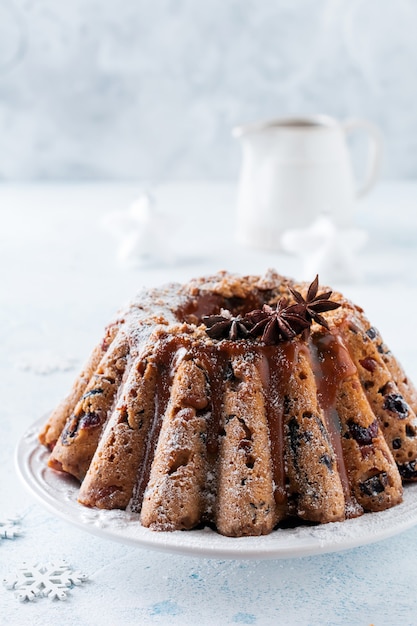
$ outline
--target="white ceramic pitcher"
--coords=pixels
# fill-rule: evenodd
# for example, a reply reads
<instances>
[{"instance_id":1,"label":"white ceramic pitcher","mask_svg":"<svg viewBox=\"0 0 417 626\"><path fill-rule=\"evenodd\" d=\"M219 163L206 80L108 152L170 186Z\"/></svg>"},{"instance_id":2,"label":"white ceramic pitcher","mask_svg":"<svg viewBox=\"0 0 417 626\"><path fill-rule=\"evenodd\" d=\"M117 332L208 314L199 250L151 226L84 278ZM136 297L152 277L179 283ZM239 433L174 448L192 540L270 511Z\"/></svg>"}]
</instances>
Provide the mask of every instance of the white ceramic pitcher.
<instances>
[{"instance_id":1,"label":"white ceramic pitcher","mask_svg":"<svg viewBox=\"0 0 417 626\"><path fill-rule=\"evenodd\" d=\"M337 227L344 228L351 226L355 199L367 193L375 182L378 174L381 151L380 133L374 125L364 120L353 119L342 122L325 115L315 115L306 117L278 119L235 128L232 134L242 140L243 159L238 192L238 238L241 243L269 249L279 249L281 237L285 230L297 228L306 228L320 215L327 215ZM363 183L358 187L354 180L350 155L346 140L347 133L357 129L366 130L369 138L368 168Z\"/></svg>"}]
</instances>

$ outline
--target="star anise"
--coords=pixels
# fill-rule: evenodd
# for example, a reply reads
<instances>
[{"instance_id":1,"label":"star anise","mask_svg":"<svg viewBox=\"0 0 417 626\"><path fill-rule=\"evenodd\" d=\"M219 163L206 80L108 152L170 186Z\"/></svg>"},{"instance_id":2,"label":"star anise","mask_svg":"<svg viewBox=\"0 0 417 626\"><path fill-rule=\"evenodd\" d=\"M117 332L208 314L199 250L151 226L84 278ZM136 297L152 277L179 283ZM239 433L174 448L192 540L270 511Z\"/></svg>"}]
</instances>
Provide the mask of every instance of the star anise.
<instances>
[{"instance_id":1,"label":"star anise","mask_svg":"<svg viewBox=\"0 0 417 626\"><path fill-rule=\"evenodd\" d=\"M297 304L289 306L287 298L282 298L277 304L275 309L268 305L264 305L262 309L253 311L244 318L253 323L253 326L250 332L251 336L257 336L262 335L261 338L264 343L269 345L277 343L281 340L289 340L310 326L304 315L304 308Z\"/></svg>"},{"instance_id":2,"label":"star anise","mask_svg":"<svg viewBox=\"0 0 417 626\"><path fill-rule=\"evenodd\" d=\"M222 309L219 315L206 316L201 319L207 327L206 331L210 338L216 339L227 338L232 340L236 340L240 338L246 338L249 334L249 330L252 324L247 320L238 315L237 317L233 317L229 310Z\"/></svg>"},{"instance_id":3,"label":"star anise","mask_svg":"<svg viewBox=\"0 0 417 626\"><path fill-rule=\"evenodd\" d=\"M319 284L318 275L310 285L305 299L299 292L292 288L290 290L294 297L300 309L300 315L304 316L310 326L313 320L328 330L329 326L327 322L320 313L337 309L342 305L329 299L333 291L330 291L318 294L318 286Z\"/></svg>"},{"instance_id":4,"label":"star anise","mask_svg":"<svg viewBox=\"0 0 417 626\"><path fill-rule=\"evenodd\" d=\"M289 304L288 298L282 297L274 308L266 304L260 309L253 310L242 317L241 315L234 317L229 310L222 309L218 315L205 316L201 319L205 324L207 334L214 339L227 339L236 340L242 338L257 337L261 336L261 340L268 345L276 344L280 341L288 341L301 334L307 339L311 325L314 321L329 330L328 322L322 317L321 313L339 308L340 304L330 300L331 291L318 294L318 274L315 279L310 285L305 298L293 288L289 288L297 303Z\"/></svg>"}]
</instances>

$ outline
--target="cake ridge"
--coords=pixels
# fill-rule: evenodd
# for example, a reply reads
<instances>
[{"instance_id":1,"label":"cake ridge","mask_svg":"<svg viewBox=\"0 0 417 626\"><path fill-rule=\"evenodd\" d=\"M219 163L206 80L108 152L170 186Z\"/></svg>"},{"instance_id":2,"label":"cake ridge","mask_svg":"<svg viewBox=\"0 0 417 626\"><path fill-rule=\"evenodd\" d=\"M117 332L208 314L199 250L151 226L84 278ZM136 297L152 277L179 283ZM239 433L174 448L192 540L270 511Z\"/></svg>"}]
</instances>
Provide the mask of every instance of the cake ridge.
<instances>
[{"instance_id":1,"label":"cake ridge","mask_svg":"<svg viewBox=\"0 0 417 626\"><path fill-rule=\"evenodd\" d=\"M40 435L40 441L51 448L50 467L72 473L81 481L79 500L83 505L104 508L126 508L138 514L141 524L157 530L189 529L206 522L228 536L265 534L290 518L322 524L393 506L402 500L402 481L417 479L417 420L416 416L417 392L394 357L360 309L339 293L328 290L318 293L318 276L312 284L298 283L271 270L264 277L221 274L141 292L109 326L66 402L54 412ZM242 335L210 336L209 316L228 318L222 311L229 311L231 320L251 319ZM282 331L251 333L263 315L278 316L293 306L296 315ZM108 383L110 391L100 391Z\"/></svg>"}]
</instances>

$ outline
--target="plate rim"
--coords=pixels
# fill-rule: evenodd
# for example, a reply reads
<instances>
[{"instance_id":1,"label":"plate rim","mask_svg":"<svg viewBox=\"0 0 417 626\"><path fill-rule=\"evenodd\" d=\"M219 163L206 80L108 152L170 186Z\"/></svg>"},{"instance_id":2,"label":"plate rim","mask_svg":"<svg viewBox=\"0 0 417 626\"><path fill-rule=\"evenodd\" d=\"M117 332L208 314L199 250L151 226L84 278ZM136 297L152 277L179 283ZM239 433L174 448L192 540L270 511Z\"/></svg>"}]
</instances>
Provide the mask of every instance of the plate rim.
<instances>
[{"instance_id":1,"label":"plate rim","mask_svg":"<svg viewBox=\"0 0 417 626\"><path fill-rule=\"evenodd\" d=\"M404 502L384 511L368 513L354 519L314 526L300 526L295 529L278 529L260 537L226 537L208 528L193 530L168 532L154 531L142 526L137 517L125 511L108 511L87 508L76 501L75 494L78 490L75 479L61 475L45 465L49 450L38 441L38 434L45 420L43 416L38 419L24 432L15 449L15 465L20 479L33 496L53 514L85 531L105 539L138 547L171 553L209 558L246 560L287 559L338 552L378 542L403 532L417 524L417 483L404 486ZM68 487L67 495L58 492L59 497L54 497L48 487L48 480Z\"/></svg>"}]
</instances>

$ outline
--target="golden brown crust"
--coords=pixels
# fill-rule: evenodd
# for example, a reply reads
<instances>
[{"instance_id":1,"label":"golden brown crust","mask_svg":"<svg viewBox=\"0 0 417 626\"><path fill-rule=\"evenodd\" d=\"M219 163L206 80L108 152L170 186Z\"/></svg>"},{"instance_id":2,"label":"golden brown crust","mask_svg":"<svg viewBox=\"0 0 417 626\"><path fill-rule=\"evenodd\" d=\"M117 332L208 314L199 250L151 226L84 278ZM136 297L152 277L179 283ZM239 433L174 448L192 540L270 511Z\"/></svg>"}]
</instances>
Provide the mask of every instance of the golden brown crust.
<instances>
[{"instance_id":1,"label":"golden brown crust","mask_svg":"<svg viewBox=\"0 0 417 626\"><path fill-rule=\"evenodd\" d=\"M119 400L102 437L81 486L78 501L87 506L108 509L118 508L125 509L131 500L137 479L138 469L143 461L146 441L154 414L154 397L157 373L156 367L151 363L145 363L139 357L129 372L124 392Z\"/></svg>"},{"instance_id":2,"label":"golden brown crust","mask_svg":"<svg viewBox=\"0 0 417 626\"><path fill-rule=\"evenodd\" d=\"M381 429L369 404L361 386L358 375L353 375L342 382L337 398L336 405L341 424L341 439L345 463L348 474L353 496L365 511L374 511L383 510L401 502L403 489L400 476L392 455L383 436Z\"/></svg>"},{"instance_id":3,"label":"golden brown crust","mask_svg":"<svg viewBox=\"0 0 417 626\"><path fill-rule=\"evenodd\" d=\"M289 485L289 496L293 509L293 513L303 519L322 523L343 520L345 516L345 500L342 483L338 472L337 459L325 421L323 412L318 403L315 379L308 357L303 350L297 350L293 371L288 382L288 387L284 391L286 400L284 413L286 446L286 466Z\"/></svg>"},{"instance_id":4,"label":"golden brown crust","mask_svg":"<svg viewBox=\"0 0 417 626\"><path fill-rule=\"evenodd\" d=\"M108 419L114 403L115 397L125 372L129 350L128 339L124 333L120 332L104 356L86 388L84 393L69 418L52 452L48 463L50 467L67 472L82 480L86 474L99 441L101 433Z\"/></svg>"},{"instance_id":5,"label":"golden brown crust","mask_svg":"<svg viewBox=\"0 0 417 626\"><path fill-rule=\"evenodd\" d=\"M411 407L416 414L417 410L417 390L411 380L406 375L400 363L399 362L384 342L379 332L375 327L371 326L367 319L362 314L361 320L367 336L373 343L390 373L399 391L406 401Z\"/></svg>"},{"instance_id":6,"label":"golden brown crust","mask_svg":"<svg viewBox=\"0 0 417 626\"><path fill-rule=\"evenodd\" d=\"M204 437L207 429L205 413L209 401L206 380L203 371L191 360L183 360L178 366L174 376L170 401L162 422L162 426L151 469L150 476L143 499L140 519L142 525L161 530L179 530L193 528L201 519L204 509L204 488L207 472L207 464Z\"/></svg>"},{"instance_id":7,"label":"golden brown crust","mask_svg":"<svg viewBox=\"0 0 417 626\"><path fill-rule=\"evenodd\" d=\"M225 390L217 474L217 488L215 514L215 523L220 533L229 536L259 535L269 533L279 520L273 492L272 463L269 441L268 422L266 414L261 380L256 365L246 361L241 356L231 360L233 378L227 382Z\"/></svg>"},{"instance_id":8,"label":"golden brown crust","mask_svg":"<svg viewBox=\"0 0 417 626\"><path fill-rule=\"evenodd\" d=\"M417 458L417 422L416 415L411 407L403 397L377 347L367 334L371 325L364 326L364 318L349 316L338 328L350 352L358 371L359 378L373 412L377 418L386 441L398 466L403 466Z\"/></svg>"},{"instance_id":9,"label":"golden brown crust","mask_svg":"<svg viewBox=\"0 0 417 626\"><path fill-rule=\"evenodd\" d=\"M417 480L417 392L377 332L364 317L362 309L335 292L331 298L343 306L325 314L331 330L324 332L314 321L308 342L300 338L268 346L260 338L236 341L211 339L201 321L205 315L216 314L227 307L236 315L277 303L282 296L291 297L289 286L306 295L308 285L291 281L272 271L264 277L232 275L224 272L187 283L143 292L108 329L104 340L94 351L67 399L54 411L38 438L52 449L49 466L72 474L82 481L79 497L81 504L103 508L127 508L140 514L141 524L157 530L188 529L202 523L213 523L219 532L232 537L266 534L287 517L294 515L303 520L324 523L387 508L401 501L402 479Z\"/></svg>"}]
</instances>

